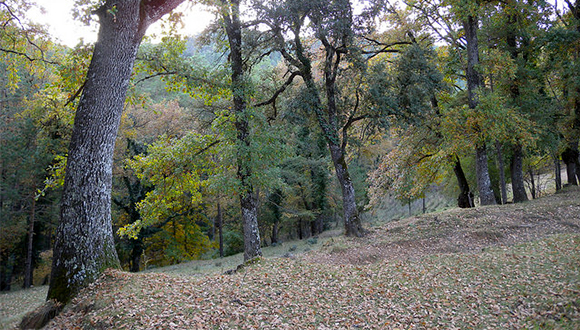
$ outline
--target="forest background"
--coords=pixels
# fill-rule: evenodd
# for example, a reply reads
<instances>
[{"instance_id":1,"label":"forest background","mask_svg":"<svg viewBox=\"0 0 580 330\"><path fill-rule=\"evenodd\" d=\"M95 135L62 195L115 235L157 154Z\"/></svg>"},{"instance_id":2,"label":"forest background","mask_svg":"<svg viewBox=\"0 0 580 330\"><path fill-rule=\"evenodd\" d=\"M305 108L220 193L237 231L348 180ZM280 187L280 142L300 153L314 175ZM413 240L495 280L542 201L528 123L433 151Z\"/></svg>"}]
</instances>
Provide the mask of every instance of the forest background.
<instances>
[{"instance_id":1,"label":"forest background","mask_svg":"<svg viewBox=\"0 0 580 330\"><path fill-rule=\"evenodd\" d=\"M123 268L134 271L202 258L214 258L248 251L244 234L244 196L255 211L260 246L316 236L326 229L345 226L345 233L360 237L375 218L396 219L411 213L459 207L524 201L545 194L546 174L553 178L553 189L562 189L561 164L565 164L565 184L578 185L580 122L580 4L567 1L561 10L547 2L412 1L398 5L375 1L364 2L356 11L348 1L252 1L240 7L248 13L239 16L240 66L245 78L235 87L231 31L222 6L228 2L207 3L217 20L196 38L178 34L181 17L177 13L163 19L164 31L159 40L145 39L140 46L132 73L114 152L112 202L112 220L116 251ZM47 282L60 210L64 172L75 117L95 45L80 43L74 47L60 45L40 26L26 19L32 1L1 1L0 61L2 82L0 134L0 291L10 290L14 285L29 287ZM77 14L85 19L95 3L78 4ZM105 13L116 21L115 6Z\"/></svg>"}]
</instances>

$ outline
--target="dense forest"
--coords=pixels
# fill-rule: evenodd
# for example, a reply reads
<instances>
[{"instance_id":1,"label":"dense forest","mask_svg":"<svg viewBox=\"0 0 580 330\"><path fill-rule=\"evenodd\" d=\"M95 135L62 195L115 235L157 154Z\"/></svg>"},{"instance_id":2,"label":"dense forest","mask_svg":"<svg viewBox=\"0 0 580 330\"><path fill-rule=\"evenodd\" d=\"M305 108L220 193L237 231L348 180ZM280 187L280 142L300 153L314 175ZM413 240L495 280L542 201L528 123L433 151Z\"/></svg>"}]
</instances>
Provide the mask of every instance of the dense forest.
<instances>
[{"instance_id":1,"label":"dense forest","mask_svg":"<svg viewBox=\"0 0 580 330\"><path fill-rule=\"evenodd\" d=\"M65 303L109 266L133 272L202 258L208 259L243 253L246 261L261 256L261 247L317 236L327 229L341 227L347 236L364 237L374 217L392 218L449 207L465 208L526 201L580 182L580 1L565 0L559 7L544 1L409 0L404 2L331 0L236 0L202 1L216 18L200 36L182 36L178 26L189 23L172 10L185 0L149 1L77 1L75 12L80 19L99 21L99 38L95 44L80 43L72 48L56 43L45 27L28 20L27 11L37 3L27 0L0 0L0 107L0 291L51 283L49 296ZM146 36L147 26L160 19L166 29L158 40Z\"/></svg>"}]
</instances>

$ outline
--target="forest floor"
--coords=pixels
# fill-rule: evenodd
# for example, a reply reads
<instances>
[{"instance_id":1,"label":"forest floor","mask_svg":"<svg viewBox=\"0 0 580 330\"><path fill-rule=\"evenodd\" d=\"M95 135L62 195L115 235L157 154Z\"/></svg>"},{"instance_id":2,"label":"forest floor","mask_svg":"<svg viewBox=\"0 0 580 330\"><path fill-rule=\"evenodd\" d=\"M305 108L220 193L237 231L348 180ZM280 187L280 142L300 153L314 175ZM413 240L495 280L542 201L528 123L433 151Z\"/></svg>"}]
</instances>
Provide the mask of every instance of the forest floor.
<instances>
[{"instance_id":1,"label":"forest floor","mask_svg":"<svg viewBox=\"0 0 580 330\"><path fill-rule=\"evenodd\" d=\"M222 274L224 264L213 261L215 271L200 275L193 270L201 264L190 263L149 273L134 274L111 270L70 304L65 311L48 325L49 329L354 329L580 329L580 189L571 190L524 203L463 210L456 209L399 220L371 228L365 238L328 237L310 241L303 250L295 245L278 248L267 257L245 266L231 275Z\"/></svg>"}]
</instances>

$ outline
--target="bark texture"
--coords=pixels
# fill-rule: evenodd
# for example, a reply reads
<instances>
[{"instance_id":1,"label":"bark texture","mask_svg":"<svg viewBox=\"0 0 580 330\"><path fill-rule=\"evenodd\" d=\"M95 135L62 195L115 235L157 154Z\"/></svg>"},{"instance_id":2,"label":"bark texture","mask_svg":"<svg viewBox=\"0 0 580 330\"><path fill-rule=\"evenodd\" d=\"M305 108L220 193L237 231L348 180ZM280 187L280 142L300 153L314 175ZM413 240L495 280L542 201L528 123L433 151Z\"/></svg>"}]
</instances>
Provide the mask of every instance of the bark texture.
<instances>
[{"instance_id":1,"label":"bark texture","mask_svg":"<svg viewBox=\"0 0 580 330\"><path fill-rule=\"evenodd\" d=\"M520 145L516 145L513 149L513 153L510 166L511 178L512 182L513 198L514 203L517 203L527 201L528 199L524 183L523 172L523 156L522 149Z\"/></svg>"},{"instance_id":2,"label":"bark texture","mask_svg":"<svg viewBox=\"0 0 580 330\"><path fill-rule=\"evenodd\" d=\"M236 115L235 125L237 132L238 147L237 164L238 162L237 176L241 186L240 197L241 212L242 216L244 240L244 261L248 261L257 257L262 256L260 235L258 225L258 199L251 182L252 173L252 169L248 159L251 148L250 133L250 129L248 119L246 115L245 84L242 51L242 28L240 22L240 4L239 0L228 1L222 1L222 4L228 8L224 10L224 18L226 30L230 47L230 63L232 71L232 79L233 109Z\"/></svg>"},{"instance_id":3,"label":"bark texture","mask_svg":"<svg viewBox=\"0 0 580 330\"><path fill-rule=\"evenodd\" d=\"M468 90L468 101L470 109L475 109L478 104L477 92L481 84L481 80L480 75L476 68L479 63L478 42L478 38L477 34L478 28L478 18L473 16L468 16L464 23L464 27L467 46L467 65L466 74ZM487 150L483 141L476 146L476 172L479 195L481 205L492 205L496 204L495 196L491 187L491 181L489 176Z\"/></svg>"},{"instance_id":4,"label":"bark texture","mask_svg":"<svg viewBox=\"0 0 580 330\"><path fill-rule=\"evenodd\" d=\"M487 152L485 146L481 147L476 147L476 173L479 193L480 201L481 205L495 205L496 203L494 192L491 188L491 180L489 174L488 167L488 163Z\"/></svg>"},{"instance_id":5,"label":"bark texture","mask_svg":"<svg viewBox=\"0 0 580 330\"><path fill-rule=\"evenodd\" d=\"M348 236L360 237L364 236L364 231L359 216L355 198L355 191L348 169L345 158L345 152L338 146L331 144L329 147L337 178L341 187L343 202L343 220L345 228L345 234Z\"/></svg>"},{"instance_id":6,"label":"bark texture","mask_svg":"<svg viewBox=\"0 0 580 330\"><path fill-rule=\"evenodd\" d=\"M457 157L454 167L454 172L456 176L460 190L460 194L458 197L458 207L463 208L469 208L474 207L473 194L470 190L468 182L466 178L460 162Z\"/></svg>"},{"instance_id":7,"label":"bark texture","mask_svg":"<svg viewBox=\"0 0 580 330\"><path fill-rule=\"evenodd\" d=\"M496 152L497 158L498 168L500 179L501 204L506 204L507 202L507 192L505 174L505 165L503 159L502 146L500 142L498 141L497 140L495 144L496 148Z\"/></svg>"},{"instance_id":8,"label":"bark texture","mask_svg":"<svg viewBox=\"0 0 580 330\"><path fill-rule=\"evenodd\" d=\"M56 232L52 270L48 298L66 304L82 289L94 281L107 268L120 266L114 244L110 213L111 201L112 171L113 151L129 81L139 44L148 26L184 0L152 1L129 0L120 2L109 0L95 12L99 17L100 27L85 85L76 114L69 150L61 208L60 222Z\"/></svg>"},{"instance_id":9,"label":"bark texture","mask_svg":"<svg viewBox=\"0 0 580 330\"><path fill-rule=\"evenodd\" d=\"M578 185L578 179L577 181L578 171L577 164L579 155L578 144L571 143L570 142L568 146L562 154L562 159L566 165L567 177L567 181L568 185Z\"/></svg>"}]
</instances>

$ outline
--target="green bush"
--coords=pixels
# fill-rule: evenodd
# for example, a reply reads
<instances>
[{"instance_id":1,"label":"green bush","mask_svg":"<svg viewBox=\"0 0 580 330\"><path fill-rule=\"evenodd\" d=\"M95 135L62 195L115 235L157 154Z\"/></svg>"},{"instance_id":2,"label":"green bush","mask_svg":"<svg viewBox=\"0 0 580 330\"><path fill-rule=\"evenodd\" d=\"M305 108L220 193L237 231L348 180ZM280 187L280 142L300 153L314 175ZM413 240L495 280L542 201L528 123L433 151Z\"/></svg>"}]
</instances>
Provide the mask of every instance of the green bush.
<instances>
[{"instance_id":1,"label":"green bush","mask_svg":"<svg viewBox=\"0 0 580 330\"><path fill-rule=\"evenodd\" d=\"M244 243L242 234L235 232L229 231L225 231L223 236L224 242L224 256L230 256L244 251Z\"/></svg>"}]
</instances>

